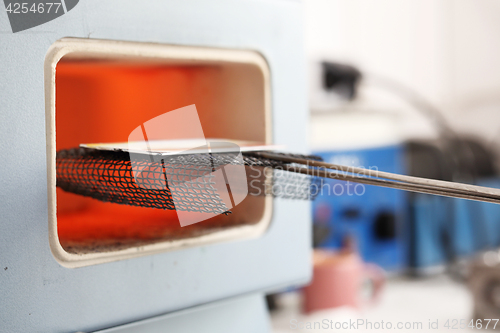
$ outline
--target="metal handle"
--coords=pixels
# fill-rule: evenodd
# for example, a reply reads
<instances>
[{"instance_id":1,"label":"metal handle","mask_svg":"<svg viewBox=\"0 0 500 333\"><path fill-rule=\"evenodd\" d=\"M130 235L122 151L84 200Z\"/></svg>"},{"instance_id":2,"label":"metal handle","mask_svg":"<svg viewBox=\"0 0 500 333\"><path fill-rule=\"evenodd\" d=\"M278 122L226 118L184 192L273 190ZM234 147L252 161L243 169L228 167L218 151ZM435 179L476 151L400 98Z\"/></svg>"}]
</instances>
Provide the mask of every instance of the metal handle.
<instances>
[{"instance_id":1,"label":"metal handle","mask_svg":"<svg viewBox=\"0 0 500 333\"><path fill-rule=\"evenodd\" d=\"M500 189L497 189L466 184L429 179L371 170L355 167L349 167L318 161L268 152L259 152L255 154L268 159L277 160L294 164L288 165L284 168L288 171L326 178L349 181L360 183L404 190L414 192L430 194L495 203L500 203Z\"/></svg>"}]
</instances>

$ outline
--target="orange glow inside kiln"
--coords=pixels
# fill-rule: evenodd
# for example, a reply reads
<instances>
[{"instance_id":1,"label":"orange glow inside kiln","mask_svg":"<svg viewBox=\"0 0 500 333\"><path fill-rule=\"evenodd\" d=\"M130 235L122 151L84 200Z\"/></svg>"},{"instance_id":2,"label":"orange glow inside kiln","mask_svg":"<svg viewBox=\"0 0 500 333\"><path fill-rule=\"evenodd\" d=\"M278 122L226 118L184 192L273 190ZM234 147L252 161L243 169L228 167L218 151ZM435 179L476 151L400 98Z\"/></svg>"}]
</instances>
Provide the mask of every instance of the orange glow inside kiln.
<instances>
[{"instance_id":1,"label":"orange glow inside kiln","mask_svg":"<svg viewBox=\"0 0 500 333\"><path fill-rule=\"evenodd\" d=\"M261 101L263 92L254 86L246 87L244 80L236 81L237 73L215 66L180 66L103 61L66 60L62 59L56 67L56 150L78 147L80 143L125 142L133 129L150 119L169 111L193 104L197 107L206 137L228 137L244 140L265 141L265 125L263 112L250 118L246 109L236 107L235 88L246 90L241 100ZM119 249L157 241L181 239L205 234L236 225L258 223L263 214L264 198L250 197L234 209L232 217L220 216L189 226L181 228L175 211L146 208L107 203L66 192L57 188L57 228L60 243L66 251L75 253L108 250L110 246ZM250 74L258 80L258 73L253 73L251 69L242 69ZM255 106L263 110L265 105L261 102ZM254 125L254 129L249 131L248 126ZM235 124L242 122L241 129Z\"/></svg>"}]
</instances>

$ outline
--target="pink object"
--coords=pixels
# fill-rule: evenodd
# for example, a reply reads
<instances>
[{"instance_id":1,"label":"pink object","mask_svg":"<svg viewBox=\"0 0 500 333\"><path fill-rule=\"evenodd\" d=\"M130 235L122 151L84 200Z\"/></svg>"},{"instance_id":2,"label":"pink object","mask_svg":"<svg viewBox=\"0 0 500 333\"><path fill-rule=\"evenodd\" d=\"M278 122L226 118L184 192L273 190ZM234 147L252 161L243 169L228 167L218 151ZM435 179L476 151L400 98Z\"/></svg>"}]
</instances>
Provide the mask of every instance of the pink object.
<instances>
[{"instance_id":1,"label":"pink object","mask_svg":"<svg viewBox=\"0 0 500 333\"><path fill-rule=\"evenodd\" d=\"M385 282L385 278L383 270L379 267L373 264L368 264L364 263L356 252L350 251L335 252L319 251L315 251L313 262L313 275L311 283L303 289L304 300L303 307L304 312L308 313L313 311L342 306L351 306L359 309L364 303L371 303L377 300ZM365 279L371 280L373 284L373 290L371 298L365 301L361 296L361 289Z\"/></svg>"}]
</instances>

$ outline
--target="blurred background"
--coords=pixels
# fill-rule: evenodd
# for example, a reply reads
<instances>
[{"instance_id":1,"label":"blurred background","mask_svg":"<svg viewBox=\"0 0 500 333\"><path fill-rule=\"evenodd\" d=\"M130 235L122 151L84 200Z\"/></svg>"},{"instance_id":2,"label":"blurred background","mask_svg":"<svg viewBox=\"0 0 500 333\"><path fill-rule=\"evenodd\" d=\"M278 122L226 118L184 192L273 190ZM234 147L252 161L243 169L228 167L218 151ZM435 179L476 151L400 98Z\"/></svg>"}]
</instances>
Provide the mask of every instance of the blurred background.
<instances>
[{"instance_id":1,"label":"blurred background","mask_svg":"<svg viewBox=\"0 0 500 333\"><path fill-rule=\"evenodd\" d=\"M309 68L310 147L312 152L332 163L499 188L500 124L500 1L450 0L304 0L306 54ZM402 192L395 190L330 181L313 203L315 260L313 281L303 290L290 290L268 296L275 332L302 331L368 331L381 329L373 326L327 327L333 323L354 320L391 322L395 331L437 331L485 329L488 319L500 319L500 271L498 267L500 240L500 208L491 204ZM349 281L356 281L349 292ZM487 329L496 325L492 320Z\"/></svg>"}]
</instances>

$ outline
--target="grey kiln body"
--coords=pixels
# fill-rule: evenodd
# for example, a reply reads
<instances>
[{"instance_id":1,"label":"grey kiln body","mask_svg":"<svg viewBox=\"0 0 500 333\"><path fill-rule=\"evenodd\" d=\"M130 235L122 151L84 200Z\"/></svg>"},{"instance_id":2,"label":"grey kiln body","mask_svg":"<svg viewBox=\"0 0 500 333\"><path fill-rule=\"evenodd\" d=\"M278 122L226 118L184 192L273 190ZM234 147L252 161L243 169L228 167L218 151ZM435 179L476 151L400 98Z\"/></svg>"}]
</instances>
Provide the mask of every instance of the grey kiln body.
<instances>
[{"instance_id":1,"label":"grey kiln body","mask_svg":"<svg viewBox=\"0 0 500 333\"><path fill-rule=\"evenodd\" d=\"M165 332L204 331L209 332L266 330L263 292L306 282L310 275L310 214L308 202L267 198L246 206L239 216L243 219L254 211L261 212L252 226L228 227L204 237L191 237L99 251L70 251L61 243L57 229L59 219L63 213L55 186L55 153L62 138L87 132L81 128L96 125L79 122L69 132L57 119L73 109L58 109L57 65L61 60L78 63L119 60L126 64L151 63L192 69L194 73L185 88L192 94L207 94L216 85L210 104L197 105L205 134L236 139L251 139L283 145L298 153L305 153L307 112L301 26L301 7L299 1L82 1L64 15L42 25L13 34L5 11L0 10L0 111L0 148L2 159L0 166L0 332L92 332L135 323L112 332ZM78 95L74 100L75 107L91 100ZM135 117L145 110L138 108L136 113L120 116ZM199 72L201 66L214 69Z\"/></svg>"}]
</instances>

